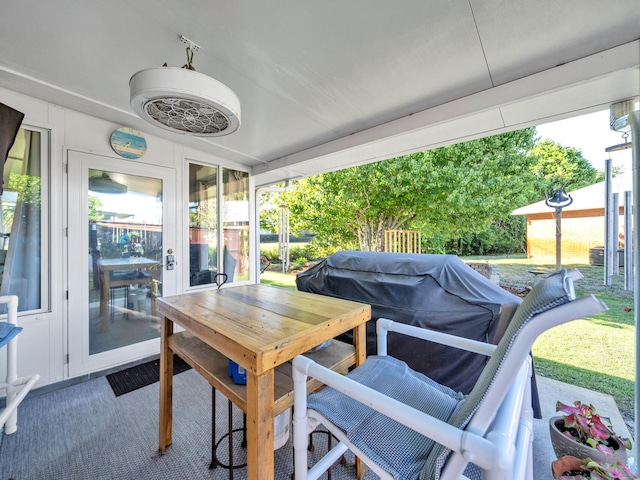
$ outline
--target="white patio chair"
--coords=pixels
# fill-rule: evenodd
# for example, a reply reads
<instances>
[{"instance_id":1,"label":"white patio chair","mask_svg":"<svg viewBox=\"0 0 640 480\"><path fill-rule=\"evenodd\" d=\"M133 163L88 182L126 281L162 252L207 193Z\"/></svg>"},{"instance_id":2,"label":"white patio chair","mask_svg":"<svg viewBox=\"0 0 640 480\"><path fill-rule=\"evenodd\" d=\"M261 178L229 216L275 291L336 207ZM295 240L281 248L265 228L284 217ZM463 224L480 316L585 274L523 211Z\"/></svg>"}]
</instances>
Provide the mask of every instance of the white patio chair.
<instances>
[{"instance_id":1,"label":"white patio chair","mask_svg":"<svg viewBox=\"0 0 640 480\"><path fill-rule=\"evenodd\" d=\"M316 479L349 449L383 479L451 480L456 479L512 480L532 478L532 413L530 393L531 363L529 353L536 338L550 327L607 310L606 306L591 295L575 299L572 277L582 278L579 273L562 270L539 282L519 306L499 344L493 345L380 319L377 324L379 356L371 356L360 366L345 376L330 371L300 355L293 360L294 390L294 459L296 480ZM401 333L471 351L490 357L472 391L464 396L410 369L405 363L386 355L386 336L388 331ZM321 423L341 442L307 471L307 434ZM305 386L309 375L329 386L307 397Z\"/></svg>"},{"instance_id":2,"label":"white patio chair","mask_svg":"<svg viewBox=\"0 0 640 480\"><path fill-rule=\"evenodd\" d=\"M6 381L0 381L0 391L4 390L6 394L6 406L0 413L0 430L4 425L4 434L11 434L17 431L17 408L28 393L40 378L39 374L23 377L17 377L17 363L18 359L17 342L17 336L23 329L17 325L18 297L14 295L0 296L0 304L7 304L7 322L0 322L0 350L6 345L7 358L6 363Z\"/></svg>"}]
</instances>

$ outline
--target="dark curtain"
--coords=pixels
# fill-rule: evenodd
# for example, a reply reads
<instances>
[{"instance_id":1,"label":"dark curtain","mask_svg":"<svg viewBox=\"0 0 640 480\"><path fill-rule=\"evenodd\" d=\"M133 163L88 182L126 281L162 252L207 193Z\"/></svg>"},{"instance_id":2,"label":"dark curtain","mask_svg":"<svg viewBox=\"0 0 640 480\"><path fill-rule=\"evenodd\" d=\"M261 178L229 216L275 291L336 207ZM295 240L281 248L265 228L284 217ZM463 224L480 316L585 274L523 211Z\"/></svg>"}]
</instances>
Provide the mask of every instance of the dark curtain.
<instances>
[{"instance_id":1,"label":"dark curtain","mask_svg":"<svg viewBox=\"0 0 640 480\"><path fill-rule=\"evenodd\" d=\"M13 144L21 124L24 117L24 114L4 104L0 103L0 168L1 166L0 177L4 168L4 164L7 158L9 151ZM0 184L0 194L2 194L4 184Z\"/></svg>"}]
</instances>

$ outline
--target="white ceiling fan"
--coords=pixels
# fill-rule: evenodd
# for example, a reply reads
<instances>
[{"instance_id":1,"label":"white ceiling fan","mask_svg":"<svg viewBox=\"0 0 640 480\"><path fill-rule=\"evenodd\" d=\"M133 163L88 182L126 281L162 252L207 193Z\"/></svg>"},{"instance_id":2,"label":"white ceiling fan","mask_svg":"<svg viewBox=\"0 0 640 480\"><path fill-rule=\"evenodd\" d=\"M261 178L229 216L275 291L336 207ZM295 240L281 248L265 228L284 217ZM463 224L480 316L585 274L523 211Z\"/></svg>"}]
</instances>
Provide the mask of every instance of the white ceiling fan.
<instances>
[{"instance_id":1,"label":"white ceiling fan","mask_svg":"<svg viewBox=\"0 0 640 480\"><path fill-rule=\"evenodd\" d=\"M192 64L193 53L201 48L182 35L181 41L187 44L187 63L181 68L163 66L142 70L134 74L130 80L130 102L133 109L141 118L158 127L181 134L211 137L228 135L236 131L241 125L241 108L239 99L233 91L222 83L206 75L196 72Z\"/></svg>"}]
</instances>

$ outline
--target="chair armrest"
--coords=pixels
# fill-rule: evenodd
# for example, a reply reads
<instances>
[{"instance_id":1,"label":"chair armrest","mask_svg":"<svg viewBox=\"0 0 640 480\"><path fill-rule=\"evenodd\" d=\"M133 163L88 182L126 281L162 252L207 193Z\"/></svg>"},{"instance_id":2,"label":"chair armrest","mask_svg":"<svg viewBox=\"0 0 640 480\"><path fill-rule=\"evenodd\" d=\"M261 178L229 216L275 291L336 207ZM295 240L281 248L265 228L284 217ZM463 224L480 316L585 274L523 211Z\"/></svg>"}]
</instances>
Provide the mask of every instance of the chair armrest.
<instances>
[{"instance_id":1,"label":"chair armrest","mask_svg":"<svg viewBox=\"0 0 640 480\"><path fill-rule=\"evenodd\" d=\"M411 429L445 446L455 452L469 451L474 452L472 456L485 459L500 458L500 452L490 441L472 433L455 427L439 419L418 410L320 365L306 357L299 355L293 359L294 399L294 425L298 422L306 423L307 407L307 394L306 385L308 377L312 377L333 388L354 400L367 406L377 411Z\"/></svg>"},{"instance_id":2,"label":"chair armrest","mask_svg":"<svg viewBox=\"0 0 640 480\"><path fill-rule=\"evenodd\" d=\"M394 332L418 338L425 340L487 356L491 356L496 349L496 345L491 344L440 332L428 329L392 321L381 317L377 322L376 326L377 336L377 349L378 355L387 355L387 332Z\"/></svg>"}]
</instances>

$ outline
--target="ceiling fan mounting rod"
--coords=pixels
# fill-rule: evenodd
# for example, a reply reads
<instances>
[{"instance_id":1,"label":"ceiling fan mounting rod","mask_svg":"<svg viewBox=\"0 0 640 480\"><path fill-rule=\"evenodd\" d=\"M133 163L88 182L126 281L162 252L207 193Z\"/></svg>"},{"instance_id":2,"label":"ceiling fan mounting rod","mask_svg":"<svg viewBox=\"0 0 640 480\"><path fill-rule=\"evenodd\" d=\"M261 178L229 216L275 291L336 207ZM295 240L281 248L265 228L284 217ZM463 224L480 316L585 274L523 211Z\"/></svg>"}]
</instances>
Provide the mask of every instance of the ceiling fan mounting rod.
<instances>
[{"instance_id":1,"label":"ceiling fan mounting rod","mask_svg":"<svg viewBox=\"0 0 640 480\"><path fill-rule=\"evenodd\" d=\"M181 35L180 39L182 43L183 43L187 44L190 50L194 52L199 50L201 47L183 35Z\"/></svg>"}]
</instances>

